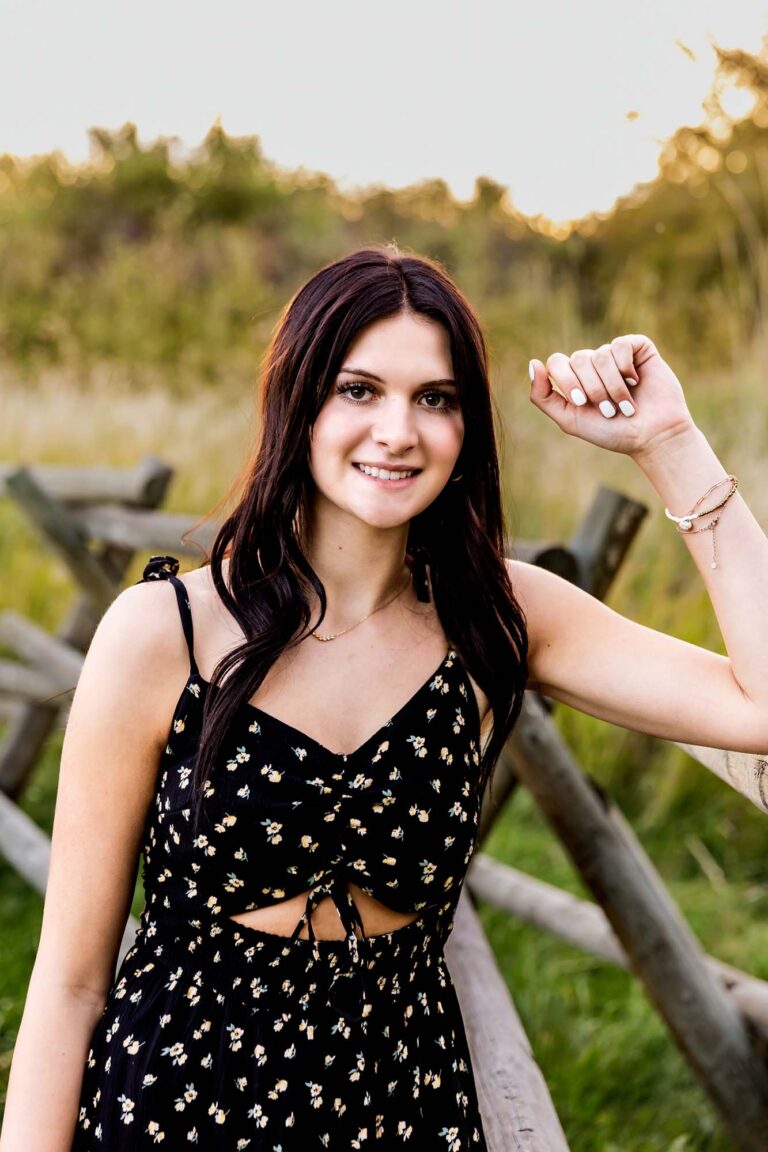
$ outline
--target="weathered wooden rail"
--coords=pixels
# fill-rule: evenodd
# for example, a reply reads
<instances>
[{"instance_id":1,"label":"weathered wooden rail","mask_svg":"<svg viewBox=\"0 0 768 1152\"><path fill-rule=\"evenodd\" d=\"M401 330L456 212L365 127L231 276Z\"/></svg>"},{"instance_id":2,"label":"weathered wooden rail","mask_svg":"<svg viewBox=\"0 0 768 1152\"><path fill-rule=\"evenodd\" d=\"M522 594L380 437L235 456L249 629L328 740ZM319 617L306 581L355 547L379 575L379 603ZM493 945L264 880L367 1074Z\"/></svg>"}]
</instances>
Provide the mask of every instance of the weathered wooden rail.
<instances>
[{"instance_id":1,"label":"weathered wooden rail","mask_svg":"<svg viewBox=\"0 0 768 1152\"><path fill-rule=\"evenodd\" d=\"M567 1152L566 1138L509 993L499 973L471 900L481 899L606 960L634 972L728 1128L737 1148L750 1152L768 1148L768 985L704 954L617 807L577 764L551 720L554 703L529 691L520 720L498 764L494 784L483 799L480 845L521 782L530 790L597 902L579 900L478 852L472 861L446 954L463 1010L490 1151ZM55 637L14 613L0 613L0 642L15 658L0 661L0 719L7 722L0 748L0 850L37 891L44 891L51 844L18 805L52 726L65 722L69 699L99 617L118 592L136 555L157 552L204 559L218 524L161 510L172 474L162 462L148 458L133 470L0 467L0 494L12 499L69 570L80 596ZM641 505L603 487L569 543L509 541L507 554L551 569L601 598L606 595L646 512ZM764 810L768 809L765 759L683 745L701 763ZM129 919L120 955L131 945L136 924Z\"/></svg>"}]
</instances>

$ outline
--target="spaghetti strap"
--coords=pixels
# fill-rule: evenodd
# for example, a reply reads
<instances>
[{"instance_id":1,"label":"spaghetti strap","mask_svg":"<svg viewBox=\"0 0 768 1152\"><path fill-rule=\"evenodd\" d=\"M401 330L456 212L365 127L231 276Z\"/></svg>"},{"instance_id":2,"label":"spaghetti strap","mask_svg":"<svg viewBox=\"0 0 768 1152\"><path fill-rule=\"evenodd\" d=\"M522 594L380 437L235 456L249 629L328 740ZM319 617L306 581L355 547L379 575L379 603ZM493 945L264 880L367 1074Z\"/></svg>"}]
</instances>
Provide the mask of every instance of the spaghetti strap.
<instances>
[{"instance_id":1,"label":"spaghetti strap","mask_svg":"<svg viewBox=\"0 0 768 1152\"><path fill-rule=\"evenodd\" d=\"M148 582L152 580L166 580L172 583L176 594L183 630L187 644L192 675L200 675L194 655L194 634L191 608L186 588L177 575L179 568L179 562L177 558L169 555L152 556L143 571L142 579L136 583Z\"/></svg>"}]
</instances>

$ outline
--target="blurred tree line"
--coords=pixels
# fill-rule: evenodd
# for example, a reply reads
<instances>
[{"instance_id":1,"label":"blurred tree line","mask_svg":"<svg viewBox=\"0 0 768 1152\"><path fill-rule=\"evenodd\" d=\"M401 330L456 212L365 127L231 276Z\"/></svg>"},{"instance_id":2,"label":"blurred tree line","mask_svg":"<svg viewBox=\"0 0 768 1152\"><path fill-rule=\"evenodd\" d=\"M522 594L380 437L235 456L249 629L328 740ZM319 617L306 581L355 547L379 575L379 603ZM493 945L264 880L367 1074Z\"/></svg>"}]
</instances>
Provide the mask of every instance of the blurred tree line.
<instances>
[{"instance_id":1,"label":"blurred tree line","mask_svg":"<svg viewBox=\"0 0 768 1152\"><path fill-rule=\"evenodd\" d=\"M624 331L648 331L667 357L685 357L688 367L736 366L747 352L768 358L768 44L759 55L718 49L718 66L703 127L679 129L662 150L657 177L618 201L610 213L589 215L560 233L543 218L526 218L516 210L505 187L479 176L469 202L457 201L439 178L398 190L375 186L344 195L327 175L282 170L263 155L258 136L231 137L216 123L197 150L183 154L175 138L141 145L135 125L90 131L92 154L89 163L73 167L59 153L28 159L0 156L0 358L32 375L43 366L64 363L86 374L94 364L117 362L134 370L136 380L161 378L165 383L219 379L231 369L252 371L280 310L303 279L318 267L361 243L396 241L401 247L440 259L479 309L494 351L541 355L555 337L566 347L586 335L598 342ZM724 111L719 97L728 81L747 89L754 99L749 115L734 121Z\"/></svg>"}]
</instances>

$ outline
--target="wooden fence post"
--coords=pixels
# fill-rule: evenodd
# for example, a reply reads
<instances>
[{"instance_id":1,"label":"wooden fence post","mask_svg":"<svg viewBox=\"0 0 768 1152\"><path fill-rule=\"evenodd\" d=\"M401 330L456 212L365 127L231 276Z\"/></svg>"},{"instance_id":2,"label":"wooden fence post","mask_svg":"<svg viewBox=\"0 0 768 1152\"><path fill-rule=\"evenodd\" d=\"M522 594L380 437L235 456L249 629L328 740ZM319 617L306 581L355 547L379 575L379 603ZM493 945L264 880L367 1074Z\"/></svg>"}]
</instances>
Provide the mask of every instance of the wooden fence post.
<instances>
[{"instance_id":1,"label":"wooden fence post","mask_svg":"<svg viewBox=\"0 0 768 1152\"><path fill-rule=\"evenodd\" d=\"M28 469L28 476L37 487L45 483L47 496L58 501L119 500L145 508L154 507L163 500L173 473L162 461L149 457L133 469L79 470L53 467ZM19 796L59 715L60 705L29 702L13 710L0 746L0 789L12 797ZM85 652L100 618L90 596L81 596L58 631L59 637L65 644ZM107 543L100 546L92 555L103 571L106 579L111 579L116 593L135 553L133 549ZM19 470L3 464L0 468L0 492L13 490L13 475Z\"/></svg>"},{"instance_id":2,"label":"wooden fence post","mask_svg":"<svg viewBox=\"0 0 768 1152\"><path fill-rule=\"evenodd\" d=\"M609 797L582 773L539 702L528 695L512 738L523 754L516 758L517 772L537 802L605 912L631 963L692 1069L718 1109L738 1148L744 1152L764 1152L768 1145L768 1065L755 1043L755 1034L706 965L701 948Z\"/></svg>"}]
</instances>

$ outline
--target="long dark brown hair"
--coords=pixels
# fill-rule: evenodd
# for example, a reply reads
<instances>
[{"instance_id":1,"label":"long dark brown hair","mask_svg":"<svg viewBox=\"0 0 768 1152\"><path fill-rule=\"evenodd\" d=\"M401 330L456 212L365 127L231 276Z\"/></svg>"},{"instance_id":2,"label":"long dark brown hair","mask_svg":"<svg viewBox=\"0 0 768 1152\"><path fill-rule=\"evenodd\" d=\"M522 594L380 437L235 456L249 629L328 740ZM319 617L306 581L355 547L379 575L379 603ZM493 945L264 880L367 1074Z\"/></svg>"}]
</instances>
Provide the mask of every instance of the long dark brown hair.
<instances>
[{"instance_id":1,"label":"long dark brown hair","mask_svg":"<svg viewBox=\"0 0 768 1152\"><path fill-rule=\"evenodd\" d=\"M205 701L201 741L192 779L195 798L195 828L201 815L204 785L214 770L232 717L253 697L276 658L322 624L327 602L324 588L302 549L301 538L311 507L313 484L309 469L311 429L354 337L371 322L408 310L439 322L449 335L453 367L464 424L464 437L455 470L463 479L450 484L409 524L407 554L428 562L434 605L445 633L490 701L494 723L481 757L479 787L485 787L503 745L520 711L527 675L528 636L524 614L515 597L503 558L504 525L486 346L479 322L466 299L439 263L389 247L367 246L327 265L310 278L291 299L280 318L262 366L260 434L252 457L237 485L242 495L216 535L210 554L211 576L221 600L240 626L246 641L226 654L214 670ZM310 587L320 601L320 617L310 629ZM222 561L229 556L228 583L222 576Z\"/></svg>"}]
</instances>

